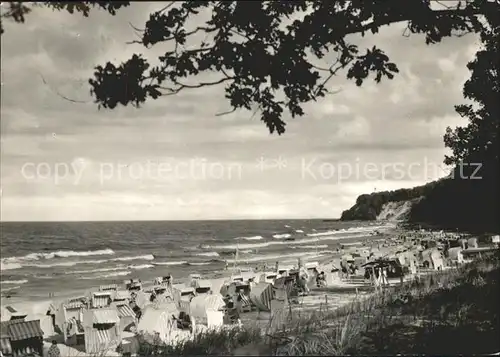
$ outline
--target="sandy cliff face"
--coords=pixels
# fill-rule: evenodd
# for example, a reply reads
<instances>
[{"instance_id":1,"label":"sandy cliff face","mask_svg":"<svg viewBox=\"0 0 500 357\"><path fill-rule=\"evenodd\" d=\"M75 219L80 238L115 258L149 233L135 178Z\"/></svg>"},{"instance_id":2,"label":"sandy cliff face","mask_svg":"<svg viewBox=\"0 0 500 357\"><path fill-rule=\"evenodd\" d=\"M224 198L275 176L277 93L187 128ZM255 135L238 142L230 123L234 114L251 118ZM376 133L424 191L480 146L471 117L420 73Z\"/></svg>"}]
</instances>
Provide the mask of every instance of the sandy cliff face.
<instances>
[{"instance_id":1,"label":"sandy cliff face","mask_svg":"<svg viewBox=\"0 0 500 357\"><path fill-rule=\"evenodd\" d=\"M437 229L458 229L473 232L487 232L491 233L500 232L500 198L500 190L498 174L491 174L487 172L481 180L464 179L459 176L445 178L420 186L408 189L401 189L394 191L377 192L360 195L353 206L342 213L341 220L378 220L405 221L409 223L429 225Z\"/></svg>"},{"instance_id":2,"label":"sandy cliff face","mask_svg":"<svg viewBox=\"0 0 500 357\"><path fill-rule=\"evenodd\" d=\"M402 220L408 218L413 206L423 198L429 186L425 185L409 189L402 189L394 191L387 191L361 195L357 198L356 203L350 208L342 213L341 220Z\"/></svg>"},{"instance_id":3,"label":"sandy cliff face","mask_svg":"<svg viewBox=\"0 0 500 357\"><path fill-rule=\"evenodd\" d=\"M383 205L380 214L376 217L376 221L377 220L401 221L407 219L412 207L416 200L408 200L410 201L389 202Z\"/></svg>"}]
</instances>

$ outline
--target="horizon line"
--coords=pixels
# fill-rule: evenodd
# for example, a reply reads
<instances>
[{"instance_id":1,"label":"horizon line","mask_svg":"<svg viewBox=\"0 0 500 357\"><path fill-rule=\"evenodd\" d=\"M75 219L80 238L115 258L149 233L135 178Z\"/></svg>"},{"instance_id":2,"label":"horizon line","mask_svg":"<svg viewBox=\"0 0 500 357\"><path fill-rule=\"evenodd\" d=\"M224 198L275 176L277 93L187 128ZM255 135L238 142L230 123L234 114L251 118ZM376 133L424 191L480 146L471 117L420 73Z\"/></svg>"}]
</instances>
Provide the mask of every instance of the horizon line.
<instances>
[{"instance_id":1,"label":"horizon line","mask_svg":"<svg viewBox=\"0 0 500 357\"><path fill-rule=\"evenodd\" d=\"M27 221L19 220L10 220L8 221L0 220L0 224L7 223L105 223L128 222L201 222L224 221L269 221L298 220L302 221L307 220L317 220L340 221L340 218L330 218L326 217L322 218L321 217L317 218L312 217L308 218L241 218L233 219L229 218L211 219L167 219L161 220L157 219L131 220L76 220L72 221L42 220L31 220Z\"/></svg>"}]
</instances>

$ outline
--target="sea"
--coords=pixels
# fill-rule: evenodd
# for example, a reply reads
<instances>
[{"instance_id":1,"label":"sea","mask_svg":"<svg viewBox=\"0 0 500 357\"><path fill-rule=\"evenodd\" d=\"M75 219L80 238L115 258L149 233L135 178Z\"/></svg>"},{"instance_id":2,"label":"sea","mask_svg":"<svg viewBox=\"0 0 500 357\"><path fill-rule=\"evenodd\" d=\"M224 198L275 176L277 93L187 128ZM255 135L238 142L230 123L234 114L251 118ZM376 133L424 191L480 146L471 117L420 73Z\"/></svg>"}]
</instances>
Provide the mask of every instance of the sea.
<instances>
[{"instance_id":1,"label":"sea","mask_svg":"<svg viewBox=\"0 0 500 357\"><path fill-rule=\"evenodd\" d=\"M233 220L229 221L158 221L86 222L4 222L0 224L1 246L1 292L4 297L22 297L25 301L61 296L77 296L94 287L106 284L123 284L124 280L138 278L145 282L170 273L177 280L188 277L192 273L199 273L205 278L216 278L228 275L225 267L235 265L253 268L268 263L273 266L277 260L283 263L297 262L297 258L314 261L337 253L341 242L369 239L373 231L387 226L376 222L348 222L332 220Z\"/></svg>"}]
</instances>

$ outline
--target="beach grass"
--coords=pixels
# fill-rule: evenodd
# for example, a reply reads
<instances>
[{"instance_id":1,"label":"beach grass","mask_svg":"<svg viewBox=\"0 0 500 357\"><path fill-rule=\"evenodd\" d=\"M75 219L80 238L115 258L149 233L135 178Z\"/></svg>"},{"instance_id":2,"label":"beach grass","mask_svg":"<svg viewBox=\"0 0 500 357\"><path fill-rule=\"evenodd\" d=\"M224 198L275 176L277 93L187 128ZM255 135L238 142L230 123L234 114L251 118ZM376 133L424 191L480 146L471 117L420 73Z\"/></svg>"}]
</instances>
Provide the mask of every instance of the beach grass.
<instances>
[{"instance_id":1,"label":"beach grass","mask_svg":"<svg viewBox=\"0 0 500 357\"><path fill-rule=\"evenodd\" d=\"M500 343L497 337L500 331L499 297L500 255L496 254L461 266L457 268L434 272L399 286L387 288L358 299L340 308L333 309L323 304L313 312L289 310L285 327L275 332L252 323L234 329L210 331L196 335L194 339L172 346L163 345L153 346L141 340L139 356L194 355L282 355L409 354L455 354L494 353L500 351Z\"/></svg>"}]
</instances>

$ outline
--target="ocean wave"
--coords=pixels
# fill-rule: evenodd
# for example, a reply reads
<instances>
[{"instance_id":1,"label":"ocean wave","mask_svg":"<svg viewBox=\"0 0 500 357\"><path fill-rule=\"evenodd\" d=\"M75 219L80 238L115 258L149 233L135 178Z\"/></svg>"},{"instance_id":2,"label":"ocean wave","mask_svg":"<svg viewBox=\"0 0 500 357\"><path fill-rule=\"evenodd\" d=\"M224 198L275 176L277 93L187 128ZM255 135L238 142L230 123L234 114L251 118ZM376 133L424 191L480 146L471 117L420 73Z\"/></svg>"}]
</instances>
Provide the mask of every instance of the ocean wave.
<instances>
[{"instance_id":1,"label":"ocean wave","mask_svg":"<svg viewBox=\"0 0 500 357\"><path fill-rule=\"evenodd\" d=\"M346 229L341 229L337 230L333 230L322 232L315 233L311 233L307 234L307 236L312 237L316 237L333 235L338 234L345 233L349 231L349 229L345 230Z\"/></svg>"},{"instance_id":2,"label":"ocean wave","mask_svg":"<svg viewBox=\"0 0 500 357\"><path fill-rule=\"evenodd\" d=\"M8 263L0 262L0 271L2 271L18 269L22 268L22 265L18 263Z\"/></svg>"},{"instance_id":3,"label":"ocean wave","mask_svg":"<svg viewBox=\"0 0 500 357\"><path fill-rule=\"evenodd\" d=\"M46 264L42 263L26 263L22 264L18 263L1 263L0 268L1 271L19 269L25 267L45 268L64 267L71 267L76 265L87 264L98 264L107 263L115 261L119 261L146 260L154 260L154 256L150 254L148 255L132 256L124 257L120 257L111 259L91 260L85 260L66 262L54 262Z\"/></svg>"},{"instance_id":4,"label":"ocean wave","mask_svg":"<svg viewBox=\"0 0 500 357\"><path fill-rule=\"evenodd\" d=\"M328 236L341 234L350 233L356 233L372 231L383 228L387 228L390 226L386 225L379 225L379 226L357 227L351 227L347 229L332 230L328 231L315 233L310 233L306 236L313 237Z\"/></svg>"},{"instance_id":5,"label":"ocean wave","mask_svg":"<svg viewBox=\"0 0 500 357\"><path fill-rule=\"evenodd\" d=\"M123 265L122 267L104 268L96 269L84 270L74 271L70 271L65 273L66 275L71 274L84 274L95 273L104 272L115 271L124 269Z\"/></svg>"},{"instance_id":6,"label":"ocean wave","mask_svg":"<svg viewBox=\"0 0 500 357\"><path fill-rule=\"evenodd\" d=\"M260 240L265 239L261 236L252 236L248 237L237 237L233 239L240 240L246 240L251 241L256 240Z\"/></svg>"},{"instance_id":7,"label":"ocean wave","mask_svg":"<svg viewBox=\"0 0 500 357\"><path fill-rule=\"evenodd\" d=\"M227 251L220 251L219 254L221 256L234 256L236 252L236 250L229 250Z\"/></svg>"},{"instance_id":8,"label":"ocean wave","mask_svg":"<svg viewBox=\"0 0 500 357\"><path fill-rule=\"evenodd\" d=\"M261 255L247 258L243 259L239 259L236 261L233 259L228 259L227 262L228 264L239 263L256 262L272 260L276 260L280 261L284 258L299 257L307 257L316 256L324 252L320 251L322 252L315 253L317 252L300 252L284 254L277 254Z\"/></svg>"},{"instance_id":9,"label":"ocean wave","mask_svg":"<svg viewBox=\"0 0 500 357\"><path fill-rule=\"evenodd\" d=\"M132 265L128 266L129 269L138 270L153 268L155 267L154 265L150 264L143 264L141 265Z\"/></svg>"},{"instance_id":10,"label":"ocean wave","mask_svg":"<svg viewBox=\"0 0 500 357\"><path fill-rule=\"evenodd\" d=\"M194 246L185 246L181 247L184 251L185 252L190 252L199 250L201 248Z\"/></svg>"},{"instance_id":11,"label":"ocean wave","mask_svg":"<svg viewBox=\"0 0 500 357\"><path fill-rule=\"evenodd\" d=\"M304 231L302 230L295 230L296 233L304 233Z\"/></svg>"},{"instance_id":12,"label":"ocean wave","mask_svg":"<svg viewBox=\"0 0 500 357\"><path fill-rule=\"evenodd\" d=\"M126 257L121 257L112 259L112 261L121 261L140 260L154 260L154 256L151 254L147 254L149 255L132 256Z\"/></svg>"},{"instance_id":13,"label":"ocean wave","mask_svg":"<svg viewBox=\"0 0 500 357\"><path fill-rule=\"evenodd\" d=\"M212 263L210 262L189 262L185 263L185 265L192 266L199 266L208 265Z\"/></svg>"},{"instance_id":14,"label":"ocean wave","mask_svg":"<svg viewBox=\"0 0 500 357\"><path fill-rule=\"evenodd\" d=\"M0 284L24 284L28 282L28 280L24 279L22 280L6 280L0 281Z\"/></svg>"},{"instance_id":15,"label":"ocean wave","mask_svg":"<svg viewBox=\"0 0 500 357\"><path fill-rule=\"evenodd\" d=\"M274 234L272 237L276 239L281 239L290 238L291 236L291 234L287 233L283 233L285 234Z\"/></svg>"},{"instance_id":16,"label":"ocean wave","mask_svg":"<svg viewBox=\"0 0 500 357\"><path fill-rule=\"evenodd\" d=\"M116 253L111 249L108 248L106 249L90 251L71 251L73 250L65 251L57 251L46 253L31 253L27 255L23 256L2 258L1 261L3 263L20 263L28 261L34 261L44 259L62 258L90 256L107 255L112 255Z\"/></svg>"},{"instance_id":17,"label":"ocean wave","mask_svg":"<svg viewBox=\"0 0 500 357\"><path fill-rule=\"evenodd\" d=\"M290 247L294 249L300 248L305 249L324 249L328 248L328 245L324 244L321 245L302 245L298 247L292 246L294 247Z\"/></svg>"},{"instance_id":18,"label":"ocean wave","mask_svg":"<svg viewBox=\"0 0 500 357\"><path fill-rule=\"evenodd\" d=\"M324 258L333 254L337 253L337 252L329 250L325 250L317 253L316 252L312 253L312 252L305 255L305 262L309 261L314 261L315 259ZM293 264L297 263L297 259L296 258L294 259L290 259L280 260L280 263L287 264ZM286 258L290 258L288 255ZM295 256L298 257L298 256L299 255Z\"/></svg>"},{"instance_id":19,"label":"ocean wave","mask_svg":"<svg viewBox=\"0 0 500 357\"><path fill-rule=\"evenodd\" d=\"M86 280L92 280L109 278L122 276L126 276L132 273L131 271L119 271L115 272L107 274L97 275L86 277L82 277L79 279Z\"/></svg>"},{"instance_id":20,"label":"ocean wave","mask_svg":"<svg viewBox=\"0 0 500 357\"><path fill-rule=\"evenodd\" d=\"M154 262L154 265L167 266L183 265L189 263L186 261L172 261L170 262Z\"/></svg>"},{"instance_id":21,"label":"ocean wave","mask_svg":"<svg viewBox=\"0 0 500 357\"><path fill-rule=\"evenodd\" d=\"M17 285L19 286L15 286L6 288L2 288L2 293L9 291L16 290L21 288L21 286Z\"/></svg>"},{"instance_id":22,"label":"ocean wave","mask_svg":"<svg viewBox=\"0 0 500 357\"><path fill-rule=\"evenodd\" d=\"M130 265L128 266L120 265L116 267L94 269L87 270L71 271L64 274L84 274L95 273L104 272L117 271L125 269L140 270L145 269L154 268L155 266L151 264L143 264L141 265Z\"/></svg>"},{"instance_id":23,"label":"ocean wave","mask_svg":"<svg viewBox=\"0 0 500 357\"><path fill-rule=\"evenodd\" d=\"M83 262L57 262L59 263L45 264L35 264L37 263L29 264L25 264L22 266L27 267L45 268L60 267L69 267L74 266ZM90 263L95 263L95 261L91 262L87 262Z\"/></svg>"},{"instance_id":24,"label":"ocean wave","mask_svg":"<svg viewBox=\"0 0 500 357\"><path fill-rule=\"evenodd\" d=\"M21 266L20 267L20 268L25 267L48 268L59 267L71 267L76 265L85 264L100 264L105 263L111 261L109 260L104 259L102 260L87 260L67 262L56 262L48 264L32 263L27 263Z\"/></svg>"},{"instance_id":25,"label":"ocean wave","mask_svg":"<svg viewBox=\"0 0 500 357\"><path fill-rule=\"evenodd\" d=\"M204 252L195 254L197 256L214 257L218 257L219 255L219 253L215 252Z\"/></svg>"},{"instance_id":26,"label":"ocean wave","mask_svg":"<svg viewBox=\"0 0 500 357\"><path fill-rule=\"evenodd\" d=\"M365 232L362 234L354 235L352 234L344 236L329 236L313 237L297 239L292 241L286 241L278 240L269 242L241 244L237 245L233 244L216 246L212 247L215 249L245 249L249 249L262 248L274 245L295 245L310 244L318 242L334 240L350 239L355 238L362 238L367 236Z\"/></svg>"}]
</instances>

